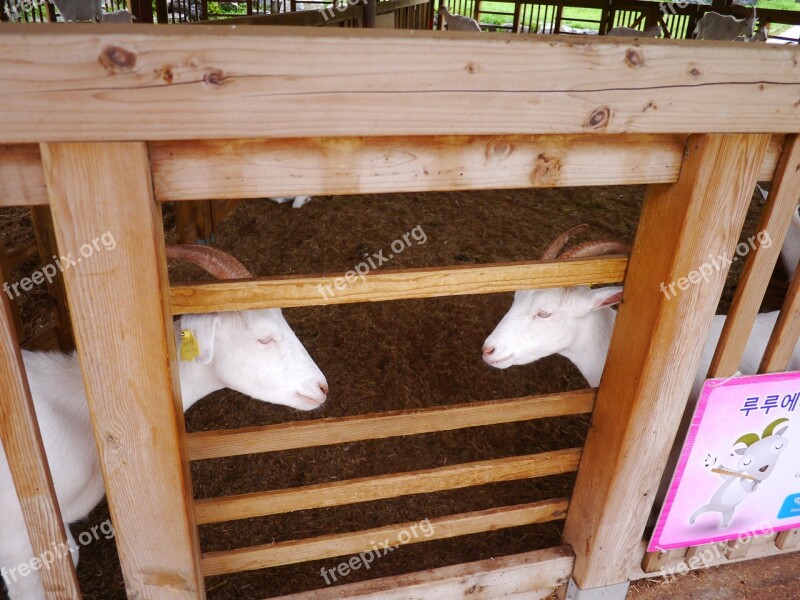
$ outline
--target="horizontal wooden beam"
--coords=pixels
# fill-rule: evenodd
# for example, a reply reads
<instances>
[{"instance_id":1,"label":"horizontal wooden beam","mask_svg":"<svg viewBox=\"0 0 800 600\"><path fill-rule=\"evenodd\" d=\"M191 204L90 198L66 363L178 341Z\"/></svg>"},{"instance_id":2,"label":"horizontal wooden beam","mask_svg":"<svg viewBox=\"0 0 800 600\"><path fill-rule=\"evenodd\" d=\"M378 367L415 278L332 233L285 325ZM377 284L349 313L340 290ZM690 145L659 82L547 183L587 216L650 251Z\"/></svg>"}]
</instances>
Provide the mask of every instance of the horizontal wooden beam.
<instances>
[{"instance_id":1,"label":"horizontal wooden beam","mask_svg":"<svg viewBox=\"0 0 800 600\"><path fill-rule=\"evenodd\" d=\"M271 27L267 36L262 28L220 26L82 25L67 28L55 23L28 27L0 23L0 107L0 143L71 141L112 141L390 135L505 135L512 134L744 132L791 133L800 131L798 50L794 46L592 37L488 36L464 32L412 31L339 28ZM64 118L52 119L53 105Z\"/></svg>"},{"instance_id":2,"label":"horizontal wooden beam","mask_svg":"<svg viewBox=\"0 0 800 600\"><path fill-rule=\"evenodd\" d=\"M421 529L420 522L412 522L361 531L327 535L314 538L282 542L228 551L210 552L203 554L202 564L205 576L212 576L298 563L373 551L377 548L449 538L499 529L552 521L565 518L568 505L568 499L555 499L533 503L472 512L431 519Z\"/></svg>"},{"instance_id":3,"label":"horizontal wooden beam","mask_svg":"<svg viewBox=\"0 0 800 600\"><path fill-rule=\"evenodd\" d=\"M328 138L171 142L151 143L156 196L162 201L255 198L300 195L314 195L571 186L660 183L677 180L685 144L686 135L564 136L459 136Z\"/></svg>"},{"instance_id":4,"label":"horizontal wooden beam","mask_svg":"<svg viewBox=\"0 0 800 600\"><path fill-rule=\"evenodd\" d=\"M0 207L5 207L29 205L46 205L49 201L39 148L37 144L0 144Z\"/></svg>"},{"instance_id":5,"label":"horizontal wooden beam","mask_svg":"<svg viewBox=\"0 0 800 600\"><path fill-rule=\"evenodd\" d=\"M156 199L161 202L188 200L223 199L231 200L298 195L326 195L399 192L667 183L677 181L686 138L681 134L593 136L595 135L372 137L212 140L188 142L153 142L149 145ZM48 201L38 146L34 144L0 145L0 206L45 205ZM785 136L774 135L758 180L772 180Z\"/></svg>"},{"instance_id":6,"label":"horizontal wooden beam","mask_svg":"<svg viewBox=\"0 0 800 600\"><path fill-rule=\"evenodd\" d=\"M391 498L416 494L431 493L499 482L541 477L577 471L580 458L580 447L537 454L473 462L410 472L332 482L294 488L199 500L195 502L198 525L235 520Z\"/></svg>"},{"instance_id":7,"label":"horizontal wooden beam","mask_svg":"<svg viewBox=\"0 0 800 600\"><path fill-rule=\"evenodd\" d=\"M575 414L591 413L596 392L593 388L575 391L546 395L468 403L450 406L406 410L338 418L331 418L228 430L188 433L187 440L190 461L294 449L426 433Z\"/></svg>"},{"instance_id":8,"label":"horizontal wooden beam","mask_svg":"<svg viewBox=\"0 0 800 600\"><path fill-rule=\"evenodd\" d=\"M173 314L181 314L339 304L425 298L460 295L497 293L526 289L598 284L619 282L623 280L628 259L623 256L611 256L606 258L542 261L381 271L367 275L362 281L356 277L349 277L354 282L345 285L344 275L294 276L193 284L178 284L171 286L171 303Z\"/></svg>"},{"instance_id":9,"label":"horizontal wooden beam","mask_svg":"<svg viewBox=\"0 0 800 600\"><path fill-rule=\"evenodd\" d=\"M540 550L433 569L391 577L381 578L278 597L273 600L384 600L447 600L469 598L479 590L478 598L509 598L513 596L532 600L549 596L548 591L566 582L572 570L574 555L567 545ZM534 595L541 590L542 595Z\"/></svg>"}]
</instances>

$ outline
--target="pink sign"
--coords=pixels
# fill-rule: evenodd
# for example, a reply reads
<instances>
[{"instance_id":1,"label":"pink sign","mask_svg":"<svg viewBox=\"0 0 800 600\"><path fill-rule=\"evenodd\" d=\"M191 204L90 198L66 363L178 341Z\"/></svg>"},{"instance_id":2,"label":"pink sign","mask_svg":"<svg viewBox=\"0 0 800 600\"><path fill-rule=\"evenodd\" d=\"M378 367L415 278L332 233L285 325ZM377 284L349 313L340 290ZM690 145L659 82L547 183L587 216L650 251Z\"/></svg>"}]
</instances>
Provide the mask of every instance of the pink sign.
<instances>
[{"instance_id":1,"label":"pink sign","mask_svg":"<svg viewBox=\"0 0 800 600\"><path fill-rule=\"evenodd\" d=\"M647 551L685 547L770 533L800 526L800 380L800 372L736 377L731 379L712 379L705 382L669 491Z\"/></svg>"}]
</instances>

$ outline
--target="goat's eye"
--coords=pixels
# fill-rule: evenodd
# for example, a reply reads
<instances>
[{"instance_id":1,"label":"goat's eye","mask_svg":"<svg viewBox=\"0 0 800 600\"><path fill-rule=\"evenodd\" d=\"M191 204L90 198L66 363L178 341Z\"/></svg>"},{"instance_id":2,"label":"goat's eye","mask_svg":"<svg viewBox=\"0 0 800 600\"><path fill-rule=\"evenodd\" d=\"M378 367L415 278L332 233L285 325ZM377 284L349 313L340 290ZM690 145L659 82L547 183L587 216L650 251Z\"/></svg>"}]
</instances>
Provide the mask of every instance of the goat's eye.
<instances>
[{"instance_id":1,"label":"goat's eye","mask_svg":"<svg viewBox=\"0 0 800 600\"><path fill-rule=\"evenodd\" d=\"M544 319L548 318L553 314L551 313L546 311L540 310L535 315L536 318L540 318Z\"/></svg>"},{"instance_id":2,"label":"goat's eye","mask_svg":"<svg viewBox=\"0 0 800 600\"><path fill-rule=\"evenodd\" d=\"M752 464L752 460L748 460L750 461L744 462L741 464L744 466L750 466L748 465Z\"/></svg>"},{"instance_id":3,"label":"goat's eye","mask_svg":"<svg viewBox=\"0 0 800 600\"><path fill-rule=\"evenodd\" d=\"M258 341L259 343L265 345L269 344L273 342L274 342L274 338L269 336L265 336L267 337L259 338Z\"/></svg>"}]
</instances>

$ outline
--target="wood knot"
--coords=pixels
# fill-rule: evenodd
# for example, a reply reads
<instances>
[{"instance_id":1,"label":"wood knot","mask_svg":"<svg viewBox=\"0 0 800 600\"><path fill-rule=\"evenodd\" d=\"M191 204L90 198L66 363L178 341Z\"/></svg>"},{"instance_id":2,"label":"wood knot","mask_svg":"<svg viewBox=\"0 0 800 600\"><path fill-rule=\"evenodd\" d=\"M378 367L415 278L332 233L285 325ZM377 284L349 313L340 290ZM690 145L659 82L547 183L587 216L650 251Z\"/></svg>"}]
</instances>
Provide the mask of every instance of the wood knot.
<instances>
[{"instance_id":1,"label":"wood knot","mask_svg":"<svg viewBox=\"0 0 800 600\"><path fill-rule=\"evenodd\" d=\"M585 126L591 129L598 129L605 128L610 122L612 112L610 108L604 107L595 110L589 117Z\"/></svg>"},{"instance_id":2,"label":"wood knot","mask_svg":"<svg viewBox=\"0 0 800 600\"><path fill-rule=\"evenodd\" d=\"M690 75L694 77L698 77L702 74L700 70L698 68L694 67L690 70Z\"/></svg>"},{"instance_id":3,"label":"wood knot","mask_svg":"<svg viewBox=\"0 0 800 600\"><path fill-rule=\"evenodd\" d=\"M172 84L174 77L171 67L167 66L160 70L161 78L168 84Z\"/></svg>"},{"instance_id":4,"label":"wood knot","mask_svg":"<svg viewBox=\"0 0 800 600\"><path fill-rule=\"evenodd\" d=\"M118 46L110 45L105 47L98 59L101 65L107 68L114 70L130 71L135 67L137 58L135 53Z\"/></svg>"},{"instance_id":5,"label":"wood knot","mask_svg":"<svg viewBox=\"0 0 800 600\"><path fill-rule=\"evenodd\" d=\"M507 159L513 151L513 146L506 140L493 140L487 145L486 154L487 160L497 162Z\"/></svg>"},{"instance_id":6,"label":"wood knot","mask_svg":"<svg viewBox=\"0 0 800 600\"><path fill-rule=\"evenodd\" d=\"M560 174L562 164L560 158L553 156L548 156L543 153L537 157L529 178L532 184L539 187L544 187L553 186L557 184Z\"/></svg>"},{"instance_id":7,"label":"wood knot","mask_svg":"<svg viewBox=\"0 0 800 600\"><path fill-rule=\"evenodd\" d=\"M214 86L222 85L225 80L225 76L222 70L217 69L213 69L204 74L204 82L209 85Z\"/></svg>"},{"instance_id":8,"label":"wood knot","mask_svg":"<svg viewBox=\"0 0 800 600\"><path fill-rule=\"evenodd\" d=\"M465 70L469 73L471 74L476 72L477 71L477 67L474 63L470 62L465 66Z\"/></svg>"},{"instance_id":9,"label":"wood knot","mask_svg":"<svg viewBox=\"0 0 800 600\"><path fill-rule=\"evenodd\" d=\"M633 48L627 48L625 55L625 61L628 66L632 68L636 68L640 67L644 65L644 59L640 51Z\"/></svg>"}]
</instances>

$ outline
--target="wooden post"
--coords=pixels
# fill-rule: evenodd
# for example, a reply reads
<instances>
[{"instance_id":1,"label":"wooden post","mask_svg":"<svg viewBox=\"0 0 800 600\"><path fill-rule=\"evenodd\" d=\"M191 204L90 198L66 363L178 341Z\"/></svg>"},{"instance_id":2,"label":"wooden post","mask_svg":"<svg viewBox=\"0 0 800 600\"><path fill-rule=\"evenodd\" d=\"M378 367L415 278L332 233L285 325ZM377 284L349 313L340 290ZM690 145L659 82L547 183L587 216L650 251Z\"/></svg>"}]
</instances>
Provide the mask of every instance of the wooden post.
<instances>
[{"instance_id":1,"label":"wooden post","mask_svg":"<svg viewBox=\"0 0 800 600\"><path fill-rule=\"evenodd\" d=\"M376 16L377 0L365 0L364 17L364 28L376 28Z\"/></svg>"},{"instance_id":2,"label":"wooden post","mask_svg":"<svg viewBox=\"0 0 800 600\"><path fill-rule=\"evenodd\" d=\"M83 260L64 271L78 349L128 597L140 599L203 600L205 596L191 490L169 301L169 293L160 208L154 200L147 146L142 142L123 143L73 143L40 145L59 249ZM83 250L104 234L112 236L116 244L113 249L102 246L91 252Z\"/></svg>"},{"instance_id":3,"label":"wooden post","mask_svg":"<svg viewBox=\"0 0 800 600\"><path fill-rule=\"evenodd\" d=\"M169 19L168 14L168 4L167 0L155 0L156 4L156 19L159 24L167 24Z\"/></svg>"},{"instance_id":4,"label":"wooden post","mask_svg":"<svg viewBox=\"0 0 800 600\"><path fill-rule=\"evenodd\" d=\"M35 556L42 557L46 551L52 554L53 544L61 548L67 548L67 540L62 518L55 494L24 369L11 314L11 308L6 294L0 294L0 382L0 437L21 506ZM61 557L57 552L55 561L50 567L41 569L40 573L48 600L80 600L80 592L70 552L65 552Z\"/></svg>"},{"instance_id":5,"label":"wooden post","mask_svg":"<svg viewBox=\"0 0 800 600\"><path fill-rule=\"evenodd\" d=\"M55 315L56 328L59 349L63 352L71 352L75 348L63 276L58 273L51 283L49 281L47 285ZM54 231L51 212L48 206L31 206L32 219L36 235L40 258L43 265L52 264L55 260L52 256L58 256L58 249Z\"/></svg>"},{"instance_id":6,"label":"wooden post","mask_svg":"<svg viewBox=\"0 0 800 600\"><path fill-rule=\"evenodd\" d=\"M12 267L10 263L9 256L4 245L0 239L0 280L0 285L5 282L12 284L12 277L11 273ZM14 340L20 342L24 339L24 329L19 310L18 304L13 304L9 303L10 317L15 335ZM9 298L10 302L18 302L18 296L12 300ZM3 291L3 295L9 296L7 292Z\"/></svg>"},{"instance_id":7,"label":"wooden post","mask_svg":"<svg viewBox=\"0 0 800 600\"><path fill-rule=\"evenodd\" d=\"M190 244L200 240L205 243L212 243L214 231L212 201L196 201L177 202L174 206L177 240L179 244Z\"/></svg>"},{"instance_id":8,"label":"wooden post","mask_svg":"<svg viewBox=\"0 0 800 600\"><path fill-rule=\"evenodd\" d=\"M581 589L602 587L625 582L641 538L695 375L702 349L721 293L727 269L708 283L693 285L669 298L663 289L707 261L709 254L732 256L769 140L767 135L711 135L690 136L678 182L649 187L625 281L625 290L597 398L596 406L563 534L576 553L574 579Z\"/></svg>"}]
</instances>

